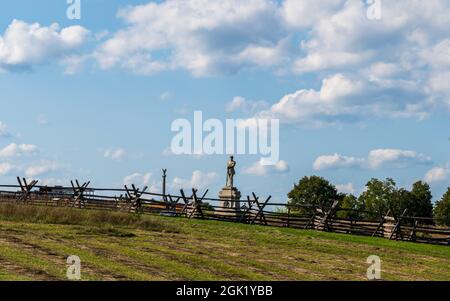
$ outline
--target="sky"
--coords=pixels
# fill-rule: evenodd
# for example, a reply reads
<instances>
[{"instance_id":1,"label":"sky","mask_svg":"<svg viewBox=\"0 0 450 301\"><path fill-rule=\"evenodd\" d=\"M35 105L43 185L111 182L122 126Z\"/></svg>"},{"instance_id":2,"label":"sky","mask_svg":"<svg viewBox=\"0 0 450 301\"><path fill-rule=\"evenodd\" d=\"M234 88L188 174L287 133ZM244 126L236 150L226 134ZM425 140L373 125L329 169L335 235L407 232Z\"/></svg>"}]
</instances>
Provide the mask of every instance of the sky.
<instances>
[{"instance_id":1,"label":"sky","mask_svg":"<svg viewBox=\"0 0 450 301\"><path fill-rule=\"evenodd\" d=\"M2 2L0 13L0 183L14 185L16 176L37 179L44 185L68 185L71 179L90 180L95 187L119 187L125 184L148 185L155 193L161 190L161 168L168 168L168 190L174 194L181 188L209 189L208 197L216 197L226 180L226 155L175 155L169 151L175 133L171 129L172 121L181 118L193 120L194 111L202 111L205 119L267 118L280 120L280 161L274 166L261 165L260 155L236 155L237 171L235 183L244 196L253 192L263 197L271 195L275 201L285 202L290 188L304 176L317 175L327 178L342 192L360 194L369 179L392 177L399 186L409 188L415 181L424 180L430 184L435 200L439 199L448 187L450 178L450 18L450 0L361 1L357 0L244 0L170 0L164 1L80 0L80 18L71 19L66 11L73 7L64 0L43 0L33 4L24 0Z\"/></svg>"}]
</instances>

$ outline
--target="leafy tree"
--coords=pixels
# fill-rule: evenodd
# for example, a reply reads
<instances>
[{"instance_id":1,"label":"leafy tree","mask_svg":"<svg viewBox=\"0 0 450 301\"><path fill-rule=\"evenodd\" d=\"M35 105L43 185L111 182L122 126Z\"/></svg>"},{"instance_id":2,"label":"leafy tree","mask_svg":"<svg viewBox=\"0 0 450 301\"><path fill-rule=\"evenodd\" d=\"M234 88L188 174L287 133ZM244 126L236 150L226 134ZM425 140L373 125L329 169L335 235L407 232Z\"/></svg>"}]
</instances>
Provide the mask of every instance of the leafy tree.
<instances>
[{"instance_id":1,"label":"leafy tree","mask_svg":"<svg viewBox=\"0 0 450 301\"><path fill-rule=\"evenodd\" d=\"M351 194L347 194L349 195L344 195L340 204L340 208L343 209L347 209L356 210L354 211L349 211L345 210L337 211L336 216L339 218L351 218L355 219L360 218L361 214L359 214L357 210L361 210L363 206L360 201L357 197Z\"/></svg>"},{"instance_id":2,"label":"leafy tree","mask_svg":"<svg viewBox=\"0 0 450 301\"><path fill-rule=\"evenodd\" d=\"M294 205L313 205L317 206L322 209L331 206L334 200L338 200L340 196L339 196L336 188L330 182L325 179L321 177L315 176L305 177L300 180L298 184L295 184L293 189L288 193L289 204ZM310 212L310 210L303 210L299 209L298 211Z\"/></svg>"},{"instance_id":3,"label":"leafy tree","mask_svg":"<svg viewBox=\"0 0 450 301\"><path fill-rule=\"evenodd\" d=\"M440 225L450 226L450 186L447 191L441 199L437 202L435 207L434 210L434 216L437 220L437 223Z\"/></svg>"},{"instance_id":4,"label":"leafy tree","mask_svg":"<svg viewBox=\"0 0 450 301\"><path fill-rule=\"evenodd\" d=\"M376 218L381 214L382 215L386 214L398 198L395 180L388 178L383 181L373 178L366 184L367 190L361 194L359 201L364 204L365 210L375 213L369 217Z\"/></svg>"},{"instance_id":5,"label":"leafy tree","mask_svg":"<svg viewBox=\"0 0 450 301\"><path fill-rule=\"evenodd\" d=\"M402 214L403 214L404 210L408 209L406 213L407 216L410 215L409 206L409 204L413 203L412 201L413 197L411 192L403 188L401 188L396 190L392 196L392 198L388 204L393 213L398 216Z\"/></svg>"},{"instance_id":6,"label":"leafy tree","mask_svg":"<svg viewBox=\"0 0 450 301\"><path fill-rule=\"evenodd\" d=\"M432 195L430 187L427 183L421 181L417 181L419 182L414 183L410 194L410 198L407 200L406 207L408 210L408 216L425 217L433 217L433 212Z\"/></svg>"},{"instance_id":7,"label":"leafy tree","mask_svg":"<svg viewBox=\"0 0 450 301\"><path fill-rule=\"evenodd\" d=\"M432 196L429 185L421 181L414 183L411 192L403 188L398 189L394 180L388 178L383 181L377 179L373 179L366 184L367 189L360 197L360 202L364 204L365 210L385 215L390 209L392 214L399 216L407 209L407 216L426 217L432 217ZM378 216L370 216L374 218Z\"/></svg>"}]
</instances>

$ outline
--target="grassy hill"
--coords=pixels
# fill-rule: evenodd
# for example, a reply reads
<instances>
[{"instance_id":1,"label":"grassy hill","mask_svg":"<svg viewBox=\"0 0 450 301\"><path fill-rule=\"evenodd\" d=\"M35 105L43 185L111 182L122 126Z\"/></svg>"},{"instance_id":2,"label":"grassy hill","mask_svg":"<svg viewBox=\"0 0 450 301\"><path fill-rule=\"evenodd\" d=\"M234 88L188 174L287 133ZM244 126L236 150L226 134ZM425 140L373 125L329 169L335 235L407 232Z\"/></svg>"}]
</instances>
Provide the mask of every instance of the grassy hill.
<instances>
[{"instance_id":1,"label":"grassy hill","mask_svg":"<svg viewBox=\"0 0 450 301\"><path fill-rule=\"evenodd\" d=\"M382 277L386 280L450 280L450 247L391 241L384 239L302 230L246 225L212 221L192 220L154 216L137 216L130 214L58 208L45 208L1 204L0 209L0 280L64 280L66 272L66 258L70 255L80 256L82 263L82 279L87 280L365 280L367 266L366 259L369 255L379 255L382 260Z\"/></svg>"}]
</instances>

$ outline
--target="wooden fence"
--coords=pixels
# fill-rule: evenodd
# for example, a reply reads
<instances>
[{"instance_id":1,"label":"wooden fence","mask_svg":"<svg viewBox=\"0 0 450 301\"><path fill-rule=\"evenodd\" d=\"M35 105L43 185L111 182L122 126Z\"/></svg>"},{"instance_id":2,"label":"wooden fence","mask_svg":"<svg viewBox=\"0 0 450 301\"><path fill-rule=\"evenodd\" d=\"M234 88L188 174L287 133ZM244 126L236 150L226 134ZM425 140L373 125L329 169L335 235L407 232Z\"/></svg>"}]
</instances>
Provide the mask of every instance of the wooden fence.
<instances>
[{"instance_id":1,"label":"wooden fence","mask_svg":"<svg viewBox=\"0 0 450 301\"><path fill-rule=\"evenodd\" d=\"M371 212L339 208L339 202L334 202L330 208L321 208L303 205L299 206L277 203L270 203L270 196L263 201L255 193L240 202L242 206L238 212L222 207L219 199L206 197L208 192L199 193L195 188L188 192L182 189L178 195L168 194L161 194L149 192L147 186L141 189L133 185L121 189L91 188L89 182L81 183L77 181L71 181L71 186L67 187L57 186L38 186L36 181L27 182L18 178L19 185L0 185L0 202L11 202L39 206L70 207L82 209L108 210L144 214L156 214L166 216L178 216L272 226L315 230L378 237L384 237L388 239L426 243L450 245L450 228L436 226L436 221L431 218L411 217L407 215L406 209L403 215L397 216L387 213L374 219L378 215ZM343 215L348 216L357 216L357 218L342 218ZM350 214L341 214L345 212Z\"/></svg>"}]
</instances>

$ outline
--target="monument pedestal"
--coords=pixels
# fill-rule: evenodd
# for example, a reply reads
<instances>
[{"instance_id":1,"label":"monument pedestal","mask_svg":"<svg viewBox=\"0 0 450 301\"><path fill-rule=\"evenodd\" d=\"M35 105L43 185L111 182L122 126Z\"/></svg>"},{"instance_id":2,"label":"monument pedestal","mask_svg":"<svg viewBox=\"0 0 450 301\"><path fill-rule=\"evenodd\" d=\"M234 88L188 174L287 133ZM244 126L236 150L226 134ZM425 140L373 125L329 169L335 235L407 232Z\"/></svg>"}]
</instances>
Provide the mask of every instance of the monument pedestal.
<instances>
[{"instance_id":1,"label":"monument pedestal","mask_svg":"<svg viewBox=\"0 0 450 301\"><path fill-rule=\"evenodd\" d=\"M227 217L232 217L239 218L242 214L240 201L241 195L240 191L234 187L225 187L219 192L220 206L216 215L219 215Z\"/></svg>"}]
</instances>

